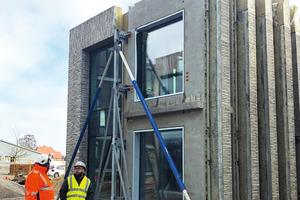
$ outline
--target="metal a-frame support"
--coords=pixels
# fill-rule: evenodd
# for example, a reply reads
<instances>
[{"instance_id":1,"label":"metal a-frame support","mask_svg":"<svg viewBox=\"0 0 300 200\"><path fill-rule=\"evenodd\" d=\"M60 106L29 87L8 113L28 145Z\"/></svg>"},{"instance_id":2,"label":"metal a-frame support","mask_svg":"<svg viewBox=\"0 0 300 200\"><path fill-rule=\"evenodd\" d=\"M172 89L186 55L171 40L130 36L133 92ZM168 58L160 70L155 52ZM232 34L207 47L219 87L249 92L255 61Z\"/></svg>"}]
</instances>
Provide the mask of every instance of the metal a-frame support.
<instances>
[{"instance_id":1,"label":"metal a-frame support","mask_svg":"<svg viewBox=\"0 0 300 200\"><path fill-rule=\"evenodd\" d=\"M124 85L121 84L120 80L121 80L118 67L120 66L119 56L120 46L122 40L127 40L127 34L115 28L114 39L114 79L111 98L109 108L108 115L108 119L110 119L111 111L113 116L112 125L112 131L113 131L111 143L107 155L104 155L105 149L106 140L103 140L102 148L98 170L98 179L97 179L94 199L100 199L99 197L103 183L106 174L106 170L110 159L110 157L112 162L111 179L111 200L120 199L131 200L129 189L127 166L125 156L125 149L123 137L121 117L120 114L119 100L124 90ZM119 176L121 185L122 193L125 197L117 197L117 171ZM109 120L107 120L104 136L105 137L107 136L107 132L109 125ZM104 161L105 163L103 170L101 169ZM126 181L124 183L123 177Z\"/></svg>"}]
</instances>

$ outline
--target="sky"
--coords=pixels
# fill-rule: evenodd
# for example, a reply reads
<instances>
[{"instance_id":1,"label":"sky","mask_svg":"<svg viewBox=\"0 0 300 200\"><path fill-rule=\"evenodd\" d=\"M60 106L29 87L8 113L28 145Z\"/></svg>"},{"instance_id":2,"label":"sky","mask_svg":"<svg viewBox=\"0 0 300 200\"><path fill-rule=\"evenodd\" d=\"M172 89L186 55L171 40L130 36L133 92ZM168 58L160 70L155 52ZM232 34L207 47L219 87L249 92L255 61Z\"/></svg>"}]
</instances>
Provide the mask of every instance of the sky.
<instances>
[{"instance_id":1,"label":"sky","mask_svg":"<svg viewBox=\"0 0 300 200\"><path fill-rule=\"evenodd\" d=\"M133 6L137 0L28 0L24 1L20 0L0 0L0 139L16 144L16 134L22 137L27 134L34 135L38 146L50 146L56 151L60 151L65 157L66 147L67 103L68 63L69 43L69 30L114 5L121 7L124 14L128 10L129 6Z\"/></svg>"},{"instance_id":2,"label":"sky","mask_svg":"<svg viewBox=\"0 0 300 200\"><path fill-rule=\"evenodd\" d=\"M67 93L69 38L69 30L114 5L118 6L123 8L123 13L127 12L129 6L133 6L138 0L25 0L0 0L0 139L16 144L16 138L14 133L18 133L20 138L29 133L34 135L38 146L46 145L51 147L65 155L66 145L67 103ZM300 8L300 0L290 0L291 5L297 3Z\"/></svg>"}]
</instances>

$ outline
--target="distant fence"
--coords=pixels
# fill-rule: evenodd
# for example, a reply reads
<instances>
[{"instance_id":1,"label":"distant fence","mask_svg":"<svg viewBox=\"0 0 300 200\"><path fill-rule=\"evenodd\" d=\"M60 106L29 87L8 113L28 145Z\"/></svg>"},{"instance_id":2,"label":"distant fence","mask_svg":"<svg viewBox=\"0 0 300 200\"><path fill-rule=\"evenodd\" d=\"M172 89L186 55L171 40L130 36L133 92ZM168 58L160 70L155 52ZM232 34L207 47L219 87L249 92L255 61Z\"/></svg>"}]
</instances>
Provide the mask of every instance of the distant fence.
<instances>
[{"instance_id":1,"label":"distant fence","mask_svg":"<svg viewBox=\"0 0 300 200\"><path fill-rule=\"evenodd\" d=\"M16 176L14 175L18 174L22 174L26 175L30 173L29 172L33 169L34 165L35 164L11 164L10 167L9 174Z\"/></svg>"},{"instance_id":2,"label":"distant fence","mask_svg":"<svg viewBox=\"0 0 300 200\"><path fill-rule=\"evenodd\" d=\"M17 174L21 174L25 175L29 174L29 172L33 169L34 163L33 165L34 160L32 159L15 159L1 158L0 161L0 167L5 168L7 168L7 173L14 176Z\"/></svg>"}]
</instances>

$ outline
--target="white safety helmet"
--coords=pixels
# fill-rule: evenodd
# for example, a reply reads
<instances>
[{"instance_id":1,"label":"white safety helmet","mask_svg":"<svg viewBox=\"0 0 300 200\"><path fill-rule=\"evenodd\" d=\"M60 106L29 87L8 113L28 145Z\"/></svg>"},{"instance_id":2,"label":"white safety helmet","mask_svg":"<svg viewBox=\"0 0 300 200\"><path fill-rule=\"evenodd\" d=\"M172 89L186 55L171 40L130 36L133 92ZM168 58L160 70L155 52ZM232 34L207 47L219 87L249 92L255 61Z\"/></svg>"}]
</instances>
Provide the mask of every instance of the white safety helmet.
<instances>
[{"instance_id":1,"label":"white safety helmet","mask_svg":"<svg viewBox=\"0 0 300 200\"><path fill-rule=\"evenodd\" d=\"M49 155L43 154L41 154L37 160L36 163L41 164L39 165L44 165L50 162L50 160L48 156Z\"/></svg>"},{"instance_id":2,"label":"white safety helmet","mask_svg":"<svg viewBox=\"0 0 300 200\"><path fill-rule=\"evenodd\" d=\"M74 166L74 167L78 166L83 167L86 171L86 167L85 163L84 163L81 161L77 161L75 165Z\"/></svg>"}]
</instances>

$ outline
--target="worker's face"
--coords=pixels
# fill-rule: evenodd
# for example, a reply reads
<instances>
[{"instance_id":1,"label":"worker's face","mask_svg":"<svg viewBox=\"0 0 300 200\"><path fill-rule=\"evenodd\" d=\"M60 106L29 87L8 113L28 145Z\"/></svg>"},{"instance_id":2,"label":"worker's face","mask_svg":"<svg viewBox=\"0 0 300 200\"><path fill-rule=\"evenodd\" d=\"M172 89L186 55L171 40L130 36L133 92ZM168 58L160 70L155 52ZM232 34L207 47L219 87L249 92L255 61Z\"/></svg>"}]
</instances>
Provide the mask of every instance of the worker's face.
<instances>
[{"instance_id":1,"label":"worker's face","mask_svg":"<svg viewBox=\"0 0 300 200\"><path fill-rule=\"evenodd\" d=\"M78 175L82 175L84 172L85 171L83 167L76 166L75 169L75 173L73 174Z\"/></svg>"}]
</instances>

